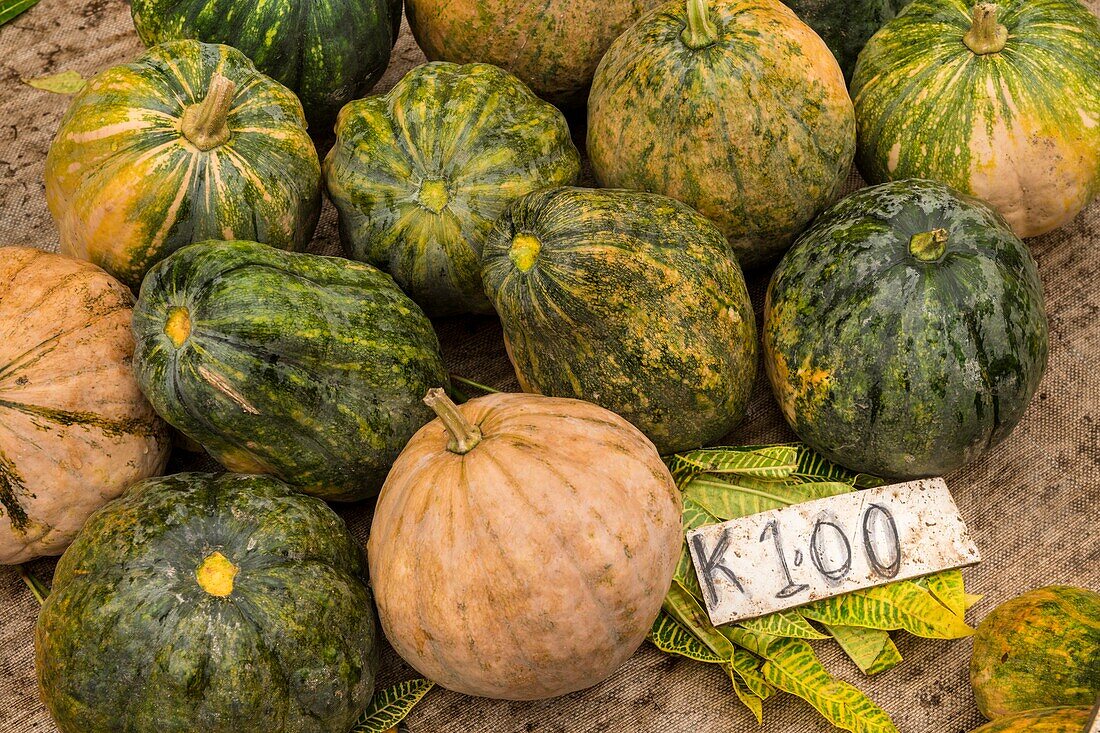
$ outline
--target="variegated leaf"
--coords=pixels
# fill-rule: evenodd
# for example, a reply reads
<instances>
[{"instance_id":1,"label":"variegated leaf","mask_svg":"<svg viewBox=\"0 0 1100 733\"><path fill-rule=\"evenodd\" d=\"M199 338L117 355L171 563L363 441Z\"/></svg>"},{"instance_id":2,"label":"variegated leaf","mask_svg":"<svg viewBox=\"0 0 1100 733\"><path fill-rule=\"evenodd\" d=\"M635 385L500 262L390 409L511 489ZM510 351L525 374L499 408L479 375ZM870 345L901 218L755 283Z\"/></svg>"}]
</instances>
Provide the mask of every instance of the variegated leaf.
<instances>
[{"instance_id":1,"label":"variegated leaf","mask_svg":"<svg viewBox=\"0 0 1100 733\"><path fill-rule=\"evenodd\" d=\"M955 569L940 572L922 579L924 583L922 584L936 599L950 610L957 616L964 617L967 607L967 602L964 582L961 570Z\"/></svg>"},{"instance_id":2,"label":"variegated leaf","mask_svg":"<svg viewBox=\"0 0 1100 733\"><path fill-rule=\"evenodd\" d=\"M741 626L749 630L786 638L824 639L829 637L819 632L803 617L798 613L797 609L789 609L751 620L740 622Z\"/></svg>"},{"instance_id":3,"label":"variegated leaf","mask_svg":"<svg viewBox=\"0 0 1100 733\"><path fill-rule=\"evenodd\" d=\"M37 4L40 0L0 0L0 26L1 26Z\"/></svg>"},{"instance_id":4,"label":"variegated leaf","mask_svg":"<svg viewBox=\"0 0 1100 733\"><path fill-rule=\"evenodd\" d=\"M367 708L357 721L350 733L385 733L398 725L435 684L426 679L412 679L376 692Z\"/></svg>"},{"instance_id":5,"label":"variegated leaf","mask_svg":"<svg viewBox=\"0 0 1100 733\"><path fill-rule=\"evenodd\" d=\"M666 612L662 611L655 621L648 636L649 641L661 651L705 663L725 663L723 659L716 654Z\"/></svg>"},{"instance_id":6,"label":"variegated leaf","mask_svg":"<svg viewBox=\"0 0 1100 733\"><path fill-rule=\"evenodd\" d=\"M902 661L901 655L888 632L882 630L849 626L829 625L825 624L825 628L863 673L870 676L883 672L896 666Z\"/></svg>"},{"instance_id":7,"label":"variegated leaf","mask_svg":"<svg viewBox=\"0 0 1100 733\"><path fill-rule=\"evenodd\" d=\"M754 694L746 688L736 672L731 665L723 665L735 693L741 702L752 712L758 723L763 723L763 710L762 699Z\"/></svg>"},{"instance_id":8,"label":"variegated leaf","mask_svg":"<svg viewBox=\"0 0 1100 733\"><path fill-rule=\"evenodd\" d=\"M799 483L787 481L770 481L748 476L721 478L706 475L696 477L684 486L684 495L713 515L724 521L825 497L852 491L851 486L838 482Z\"/></svg>"},{"instance_id":9,"label":"variegated leaf","mask_svg":"<svg viewBox=\"0 0 1100 733\"><path fill-rule=\"evenodd\" d=\"M887 585L865 589L822 600L800 607L799 612L806 618L826 624L864 627L885 630L902 629L919 637L954 639L969 636L974 632L962 618L955 615L939 602L925 589L910 581L902 581Z\"/></svg>"},{"instance_id":10,"label":"variegated leaf","mask_svg":"<svg viewBox=\"0 0 1100 733\"><path fill-rule=\"evenodd\" d=\"M763 700L769 699L775 692L775 688L766 681L761 670L762 660L743 648L736 647L730 665L752 693Z\"/></svg>"},{"instance_id":11,"label":"variegated leaf","mask_svg":"<svg viewBox=\"0 0 1100 733\"><path fill-rule=\"evenodd\" d=\"M74 94L82 90L87 83L80 73L72 70L23 80L25 83L35 88L58 94Z\"/></svg>"},{"instance_id":12,"label":"variegated leaf","mask_svg":"<svg viewBox=\"0 0 1100 733\"><path fill-rule=\"evenodd\" d=\"M663 609L667 613L715 654L724 660L733 660L734 649L730 641L712 626L699 601L695 598L677 581L673 580L671 587L664 600Z\"/></svg>"}]
</instances>

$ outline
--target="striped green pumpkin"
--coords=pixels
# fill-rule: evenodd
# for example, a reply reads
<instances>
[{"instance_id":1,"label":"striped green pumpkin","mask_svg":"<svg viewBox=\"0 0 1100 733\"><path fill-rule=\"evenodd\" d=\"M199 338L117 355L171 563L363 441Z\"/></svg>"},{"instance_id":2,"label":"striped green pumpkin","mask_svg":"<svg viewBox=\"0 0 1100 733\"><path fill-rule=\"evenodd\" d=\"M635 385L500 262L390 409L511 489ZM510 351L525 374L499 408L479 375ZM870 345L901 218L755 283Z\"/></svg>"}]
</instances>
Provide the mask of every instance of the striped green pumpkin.
<instances>
[{"instance_id":1,"label":"striped green pumpkin","mask_svg":"<svg viewBox=\"0 0 1100 733\"><path fill-rule=\"evenodd\" d=\"M869 38L887 21L893 18L911 0L784 0L826 43L837 59L847 79L851 78L859 54Z\"/></svg>"},{"instance_id":2,"label":"striped green pumpkin","mask_svg":"<svg viewBox=\"0 0 1100 733\"><path fill-rule=\"evenodd\" d=\"M941 475L970 462L1006 438L1021 418L1045 371L1048 348L1048 330L1041 284L1032 255L1001 218L985 204L930 181L909 180L885 184L852 194L820 217L785 256L774 273L767 294L763 340L767 372L784 417L802 440L832 461L858 472L901 478Z\"/></svg>"},{"instance_id":3,"label":"striped green pumpkin","mask_svg":"<svg viewBox=\"0 0 1100 733\"><path fill-rule=\"evenodd\" d=\"M596 177L603 186L657 192L683 201L713 220L729 239L743 267L776 260L805 226L838 196L850 169L855 149L855 118L840 67L822 40L778 0L675 0L647 14L614 42L596 72L588 107L588 150Z\"/></svg>"},{"instance_id":4,"label":"striped green pumpkin","mask_svg":"<svg viewBox=\"0 0 1100 733\"><path fill-rule=\"evenodd\" d=\"M679 202L654 194L619 191L561 188L532 193L518 200L500 218L483 251L483 275L486 291L501 319L510 356L523 390L558 397L572 397L593 402L626 418L650 438L662 454L698 447L723 437L743 416L755 375L757 354L755 322L742 273L721 233L702 216Z\"/></svg>"},{"instance_id":5,"label":"striped green pumpkin","mask_svg":"<svg viewBox=\"0 0 1100 733\"><path fill-rule=\"evenodd\" d=\"M917 0L872 38L861 56L852 83L859 129L858 165L865 178L873 183L914 177L935 179L991 203L1008 221L1020 237L1041 235L1071 220L1100 190L1100 21L1078 0L999 0L970 7L964 0Z\"/></svg>"},{"instance_id":6,"label":"striped green pumpkin","mask_svg":"<svg viewBox=\"0 0 1100 733\"><path fill-rule=\"evenodd\" d=\"M557 109L536 97L514 76L489 64L430 63L411 70L388 94L355 101L342 110L337 125L337 141L325 160L324 175L329 195L339 211L341 236L347 255L389 271L401 287L431 315L492 311L481 284L479 257L484 239L507 203L533 190L575 183L580 169L579 155L572 142L565 119Z\"/></svg>"},{"instance_id":7,"label":"striped green pumpkin","mask_svg":"<svg viewBox=\"0 0 1100 733\"><path fill-rule=\"evenodd\" d=\"M147 46L184 38L234 46L254 61L258 69L296 92L317 132L324 132L344 104L369 90L385 71L400 26L401 0L131 0L132 17L139 36Z\"/></svg>"},{"instance_id":8,"label":"striped green pumpkin","mask_svg":"<svg viewBox=\"0 0 1100 733\"><path fill-rule=\"evenodd\" d=\"M113 67L96 76L73 100L46 157L46 199L60 230L61 252L94 262L136 291L149 267L180 247L208 239L247 238L285 249L303 249L312 236L320 210L320 165L306 129L300 104L288 89L258 72L247 58L229 46L177 41L154 47L134 62Z\"/></svg>"},{"instance_id":9,"label":"striped green pumpkin","mask_svg":"<svg viewBox=\"0 0 1100 733\"><path fill-rule=\"evenodd\" d=\"M448 382L436 337L426 316L385 274L370 266L343 259L282 252L253 242L206 242L183 249L150 271L134 310L135 372L142 389L160 415L202 446L229 470L272 474L302 491L333 500L354 500L376 495L390 466L408 438L433 415L421 401L428 389Z\"/></svg>"},{"instance_id":10,"label":"striped green pumpkin","mask_svg":"<svg viewBox=\"0 0 1100 733\"><path fill-rule=\"evenodd\" d=\"M972 733L1085 733L1086 728L1093 720L1090 707L1056 707L1029 711L997 719L972 731Z\"/></svg>"}]
</instances>

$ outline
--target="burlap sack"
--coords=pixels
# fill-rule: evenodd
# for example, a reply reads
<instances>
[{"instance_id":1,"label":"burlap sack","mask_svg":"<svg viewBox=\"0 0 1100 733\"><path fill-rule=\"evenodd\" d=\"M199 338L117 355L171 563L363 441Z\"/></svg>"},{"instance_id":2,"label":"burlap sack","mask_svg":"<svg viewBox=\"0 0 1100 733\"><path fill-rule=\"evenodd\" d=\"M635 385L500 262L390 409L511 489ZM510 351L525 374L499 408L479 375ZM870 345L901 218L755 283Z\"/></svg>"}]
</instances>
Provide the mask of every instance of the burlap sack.
<instances>
[{"instance_id":1,"label":"burlap sack","mask_svg":"<svg viewBox=\"0 0 1100 733\"><path fill-rule=\"evenodd\" d=\"M1050 364L1039 394L1013 436L984 460L946 478L985 558L981 565L965 572L970 590L987 596L972 613L974 623L1001 601L1032 588L1051 583L1072 583L1100 590L1100 379L1094 359L1100 359L1100 205L1098 201L1069 227L1030 243L1043 275L1051 328ZM87 76L142 52L123 0L45 0L0 31L0 242L56 250L58 233L46 209L42 176L46 151L69 98L29 88L20 80L71 69ZM435 689L407 720L413 732L535 732L660 731L669 733L751 731L757 724L735 699L721 670L664 655L646 645L610 679L595 688L559 699L535 703L492 702ZM962 733L982 722L973 702L966 674L971 643L922 640L901 633L897 640L906 662L877 678L865 678L828 642L817 647L829 669L861 687L891 714L903 733ZM52 733L56 730L38 697L34 672L33 630L38 607L13 568L0 568L0 730L4 733ZM451 319L436 323L451 371L500 389L517 390L495 318ZM727 440L731 445L793 440L761 377L747 419ZM765 705L764 733L833 730L807 705L785 694ZM424 58L405 28L390 67L376 91L383 91ZM338 249L334 210L326 204L313 251L334 255ZM363 506L339 509L358 538L366 539L370 511ZM414 675L392 652L387 652L383 684ZM214 469L211 461L177 455L169 470ZM759 276L750 284L759 316L765 282ZM41 577L50 578L54 562L41 560L31 567ZM583 147L583 120L571 120L579 147ZM1100 0L1087 0L1099 15ZM863 185L853 173L850 188Z\"/></svg>"}]
</instances>

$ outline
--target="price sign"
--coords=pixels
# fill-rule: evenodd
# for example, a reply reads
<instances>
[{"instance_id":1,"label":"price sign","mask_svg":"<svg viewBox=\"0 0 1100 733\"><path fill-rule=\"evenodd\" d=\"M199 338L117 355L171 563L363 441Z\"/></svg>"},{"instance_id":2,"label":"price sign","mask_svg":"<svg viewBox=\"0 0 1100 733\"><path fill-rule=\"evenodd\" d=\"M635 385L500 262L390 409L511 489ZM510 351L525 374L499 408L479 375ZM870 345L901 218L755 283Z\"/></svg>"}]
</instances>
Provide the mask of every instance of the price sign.
<instances>
[{"instance_id":1,"label":"price sign","mask_svg":"<svg viewBox=\"0 0 1100 733\"><path fill-rule=\"evenodd\" d=\"M1085 733L1100 733L1100 698L1098 698L1097 704L1094 708L1089 722L1086 726Z\"/></svg>"},{"instance_id":2,"label":"price sign","mask_svg":"<svg viewBox=\"0 0 1100 733\"><path fill-rule=\"evenodd\" d=\"M756 514L688 532L687 540L712 623L719 625L761 616L831 596L977 563L981 559L943 479L935 478L848 493Z\"/></svg>"}]
</instances>

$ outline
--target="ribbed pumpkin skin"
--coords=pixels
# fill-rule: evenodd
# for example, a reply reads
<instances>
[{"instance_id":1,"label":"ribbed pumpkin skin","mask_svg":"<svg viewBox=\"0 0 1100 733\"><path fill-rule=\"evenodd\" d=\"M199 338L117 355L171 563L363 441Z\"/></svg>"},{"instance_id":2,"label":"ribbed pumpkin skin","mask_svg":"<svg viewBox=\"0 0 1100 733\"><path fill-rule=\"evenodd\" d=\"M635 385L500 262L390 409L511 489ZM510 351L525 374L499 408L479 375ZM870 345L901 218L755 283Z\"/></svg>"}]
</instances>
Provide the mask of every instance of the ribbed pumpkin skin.
<instances>
[{"instance_id":1,"label":"ribbed pumpkin skin","mask_svg":"<svg viewBox=\"0 0 1100 733\"><path fill-rule=\"evenodd\" d=\"M379 497L368 545L371 576L383 629L395 650L422 674L448 688L467 694L507 699L536 699L560 695L599 683L631 655L644 640L668 589L682 540L679 493L652 444L628 422L590 403L532 395L496 394L466 402L458 411L482 431L483 440L463 456L447 451L448 434L438 419L416 433L396 462Z\"/></svg>"},{"instance_id":2,"label":"ribbed pumpkin skin","mask_svg":"<svg viewBox=\"0 0 1100 733\"><path fill-rule=\"evenodd\" d=\"M646 11L658 5L661 0L550 0L540 3L519 3L514 0L407 0L405 8L410 27L420 47L429 59L462 63L485 62L504 68L517 76L539 96L561 107L583 107L597 64L610 44Z\"/></svg>"},{"instance_id":3,"label":"ribbed pumpkin skin","mask_svg":"<svg viewBox=\"0 0 1100 733\"><path fill-rule=\"evenodd\" d=\"M633 192L563 188L533 193L515 202L498 222L483 251L483 277L488 294L502 320L508 352L524 391L589 400L626 418L650 438L662 454L698 447L723 437L743 415L755 376L757 353L755 323L743 276L720 232L699 214L667 197ZM534 234L542 246L530 270L524 273L512 255L516 236Z\"/></svg>"},{"instance_id":4,"label":"ribbed pumpkin skin","mask_svg":"<svg viewBox=\"0 0 1100 733\"><path fill-rule=\"evenodd\" d=\"M785 4L792 8L826 43L839 62L846 79L850 79L855 67L858 55L868 40L883 24L897 15L911 0L785 0Z\"/></svg>"},{"instance_id":5,"label":"ribbed pumpkin skin","mask_svg":"<svg viewBox=\"0 0 1100 733\"><path fill-rule=\"evenodd\" d=\"M1085 706L1093 704L1100 693L1100 593L1069 586L1052 586L1035 590L999 605L982 623L976 635L970 671L975 700L984 716L993 719L1024 711L1057 706Z\"/></svg>"},{"instance_id":6,"label":"ribbed pumpkin skin","mask_svg":"<svg viewBox=\"0 0 1100 733\"><path fill-rule=\"evenodd\" d=\"M271 477L187 473L137 483L122 497L96 513L58 564L51 593L40 614L36 631L36 665L41 695L62 733L346 733L372 696L378 662L378 633L361 552L341 519L320 500L301 495ZM201 569L215 552L238 568L227 591L203 585Z\"/></svg>"},{"instance_id":7,"label":"ribbed pumpkin skin","mask_svg":"<svg viewBox=\"0 0 1100 733\"><path fill-rule=\"evenodd\" d=\"M1100 22L1079 0L997 0L997 20L1008 28L1008 42L1002 52L978 56L961 41L971 26L970 5L962 0L917 0L869 41L851 82L859 127L858 165L865 178L874 183L914 177L935 179L991 203L1023 238L1043 234L1069 221L1100 192L1100 60Z\"/></svg>"},{"instance_id":8,"label":"ribbed pumpkin skin","mask_svg":"<svg viewBox=\"0 0 1100 733\"><path fill-rule=\"evenodd\" d=\"M695 51L680 38L687 22L684 0L675 0L650 13L613 43L596 73L588 108L588 153L601 186L657 192L683 201L714 221L730 241L743 267L774 261L808 223L840 194L855 152L855 121L843 76L827 46L779 0L708 0L709 16L717 27L717 43Z\"/></svg>"},{"instance_id":9,"label":"ribbed pumpkin skin","mask_svg":"<svg viewBox=\"0 0 1100 733\"><path fill-rule=\"evenodd\" d=\"M579 155L572 142L565 119L556 108L538 99L512 75L488 64L431 63L414 68L388 94L353 102L343 109L337 124L337 142L325 159L324 172L328 193L340 212L341 237L348 255L391 272L400 286L431 315L492 312L481 283L479 257L484 239L507 203L533 190L575 183L580 171Z\"/></svg>"},{"instance_id":10,"label":"ribbed pumpkin skin","mask_svg":"<svg viewBox=\"0 0 1100 733\"><path fill-rule=\"evenodd\" d=\"M166 427L141 393L130 365L134 347L130 328L133 298L128 289L92 264L28 248L2 247L0 251L0 426L0 564L20 563L42 555L60 555L92 512L124 491L129 484L162 471L170 448Z\"/></svg>"},{"instance_id":11,"label":"ribbed pumpkin skin","mask_svg":"<svg viewBox=\"0 0 1100 733\"><path fill-rule=\"evenodd\" d=\"M145 393L163 418L200 444L229 470L273 474L299 490L332 500L358 500L377 494L391 463L410 436L432 416L420 400L429 388L448 381L435 334L422 311L395 286L390 277L368 265L337 258L288 253L250 242L207 242L182 250L149 273L134 311L135 371ZM191 330L179 347L165 330L176 308L187 309Z\"/></svg>"},{"instance_id":12,"label":"ribbed pumpkin skin","mask_svg":"<svg viewBox=\"0 0 1100 733\"><path fill-rule=\"evenodd\" d=\"M1090 719L1091 710L1087 707L1062 707L1036 710L1022 713L998 719L976 729L971 733L1082 733Z\"/></svg>"},{"instance_id":13,"label":"ribbed pumpkin skin","mask_svg":"<svg viewBox=\"0 0 1100 733\"><path fill-rule=\"evenodd\" d=\"M763 340L767 373L785 418L801 439L833 461L856 471L901 478L941 475L972 460L1007 437L1022 416L1044 373L1049 344L1041 283L1029 251L997 214L984 204L930 181L901 181L856 192L822 215L781 261L768 287ZM943 227L947 232L946 253L940 261L924 262L909 253L910 236Z\"/></svg>"},{"instance_id":14,"label":"ribbed pumpkin skin","mask_svg":"<svg viewBox=\"0 0 1100 733\"><path fill-rule=\"evenodd\" d=\"M184 38L233 46L253 60L260 71L284 84L296 93L316 131L322 134L344 104L369 90L385 71L400 23L400 4L384 0L274 0L132 0L131 11L138 35L147 46Z\"/></svg>"},{"instance_id":15,"label":"ribbed pumpkin skin","mask_svg":"<svg viewBox=\"0 0 1100 733\"><path fill-rule=\"evenodd\" d=\"M133 63L113 67L99 74L73 99L46 159L46 195L51 212L59 227L62 253L93 261L136 291L151 265L184 245L208 239L248 238L285 249L303 249L312 236L320 210L320 166L297 100L287 88L258 73L247 58L231 47L180 40L155 47ZM228 119L231 139L205 152L198 148L179 130L186 106L205 100L211 77L217 71L238 85Z\"/></svg>"}]
</instances>

